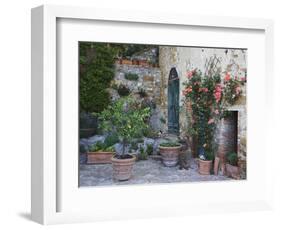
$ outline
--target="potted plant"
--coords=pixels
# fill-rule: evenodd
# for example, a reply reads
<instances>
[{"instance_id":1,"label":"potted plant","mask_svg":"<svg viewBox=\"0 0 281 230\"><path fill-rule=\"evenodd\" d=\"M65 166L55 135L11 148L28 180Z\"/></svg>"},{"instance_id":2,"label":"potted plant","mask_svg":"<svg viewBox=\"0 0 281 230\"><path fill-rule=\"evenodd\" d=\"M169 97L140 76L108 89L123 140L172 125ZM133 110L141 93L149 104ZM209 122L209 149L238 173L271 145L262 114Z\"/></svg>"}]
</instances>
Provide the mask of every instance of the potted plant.
<instances>
[{"instance_id":1,"label":"potted plant","mask_svg":"<svg viewBox=\"0 0 281 230\"><path fill-rule=\"evenodd\" d=\"M160 154L162 157L162 161L165 166L170 167L176 166L179 160L179 157L181 146L182 145L176 142L167 142L165 143L161 143L159 146L159 150Z\"/></svg>"},{"instance_id":2,"label":"potted plant","mask_svg":"<svg viewBox=\"0 0 281 230\"><path fill-rule=\"evenodd\" d=\"M115 149L113 145L112 146L108 146L100 141L97 142L89 147L89 151L87 153L87 163L90 164L102 164L111 163L111 159L115 151Z\"/></svg>"},{"instance_id":3,"label":"potted plant","mask_svg":"<svg viewBox=\"0 0 281 230\"><path fill-rule=\"evenodd\" d=\"M198 161L198 172L203 175L210 175L213 167L214 154L211 152L205 152L204 155L200 155Z\"/></svg>"},{"instance_id":4,"label":"potted plant","mask_svg":"<svg viewBox=\"0 0 281 230\"><path fill-rule=\"evenodd\" d=\"M122 181L127 180L131 178L133 166L136 158L133 154L128 154L126 148L133 138L143 132L148 126L146 120L150 115L150 107L142 108L140 103L138 103L135 99L127 97L123 97L116 101L100 114L101 127L103 131L110 131L114 130L122 144L122 153L118 152L111 158L113 169L113 178L117 180Z\"/></svg>"},{"instance_id":5,"label":"potted plant","mask_svg":"<svg viewBox=\"0 0 281 230\"><path fill-rule=\"evenodd\" d=\"M239 179L240 177L240 171L238 165L238 160L237 153L233 152L229 152L231 153L228 153L226 159L227 157L226 170L226 175L235 179Z\"/></svg>"}]
</instances>

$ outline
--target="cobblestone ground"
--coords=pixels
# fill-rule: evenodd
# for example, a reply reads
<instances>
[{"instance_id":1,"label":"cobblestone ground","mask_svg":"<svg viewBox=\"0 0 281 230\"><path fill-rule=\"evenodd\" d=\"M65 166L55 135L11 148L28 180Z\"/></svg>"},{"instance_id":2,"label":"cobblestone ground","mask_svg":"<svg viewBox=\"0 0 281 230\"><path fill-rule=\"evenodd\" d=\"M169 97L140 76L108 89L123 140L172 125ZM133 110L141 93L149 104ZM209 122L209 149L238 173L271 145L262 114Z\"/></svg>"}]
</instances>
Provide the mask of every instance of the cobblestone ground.
<instances>
[{"instance_id":1,"label":"cobblestone ground","mask_svg":"<svg viewBox=\"0 0 281 230\"><path fill-rule=\"evenodd\" d=\"M162 183L183 182L189 182L212 181L231 180L223 175L200 175L197 170L197 165L194 159L190 159L190 168L187 170L180 170L178 166L174 167L164 167L161 161L153 159L150 159L142 161L137 161L134 166L132 178L130 180L121 182L112 180L112 167L110 164L90 165L80 165L80 186L98 186L117 185L140 184Z\"/></svg>"}]
</instances>

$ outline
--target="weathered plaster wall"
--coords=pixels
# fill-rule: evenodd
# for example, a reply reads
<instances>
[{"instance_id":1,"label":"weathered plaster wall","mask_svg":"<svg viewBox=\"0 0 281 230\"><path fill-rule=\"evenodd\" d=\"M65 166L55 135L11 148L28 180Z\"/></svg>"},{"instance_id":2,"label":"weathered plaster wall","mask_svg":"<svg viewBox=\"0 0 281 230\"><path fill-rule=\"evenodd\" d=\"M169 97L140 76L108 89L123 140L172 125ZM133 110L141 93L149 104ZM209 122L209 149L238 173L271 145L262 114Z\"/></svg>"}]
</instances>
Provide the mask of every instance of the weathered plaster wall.
<instances>
[{"instance_id":1,"label":"weathered plaster wall","mask_svg":"<svg viewBox=\"0 0 281 230\"><path fill-rule=\"evenodd\" d=\"M189 47L160 47L159 52L159 64L161 72L161 109L163 114L167 117L167 88L169 73L171 68L175 67L178 73L180 81L180 92L183 90L183 82L187 80L186 75L187 72L196 68L202 71L203 74L207 74L213 71L221 73L223 77L225 73L229 72L233 77L237 77L239 79L247 76L247 50L229 49L197 48ZM238 155L240 160L240 164L243 165L244 170L241 174L245 175L246 149L246 84L242 90L243 92L241 97L237 103L228 110L238 111ZM183 95L180 93L180 135L184 135L184 130L188 129L188 123L186 117L186 110L182 103ZM222 124L217 128L225 128Z\"/></svg>"}]
</instances>

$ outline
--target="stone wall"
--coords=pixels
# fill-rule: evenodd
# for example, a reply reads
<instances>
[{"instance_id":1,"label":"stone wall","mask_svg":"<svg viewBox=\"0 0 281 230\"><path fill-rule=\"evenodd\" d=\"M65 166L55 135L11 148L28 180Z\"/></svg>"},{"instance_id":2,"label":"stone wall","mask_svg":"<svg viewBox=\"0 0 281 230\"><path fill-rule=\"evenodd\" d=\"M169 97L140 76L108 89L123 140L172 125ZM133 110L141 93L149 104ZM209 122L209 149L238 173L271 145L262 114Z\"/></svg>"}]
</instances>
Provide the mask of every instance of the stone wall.
<instances>
[{"instance_id":1,"label":"stone wall","mask_svg":"<svg viewBox=\"0 0 281 230\"><path fill-rule=\"evenodd\" d=\"M121 64L116 64L116 69L113 84L119 85L121 84L127 86L130 90L133 97L139 98L139 92L142 88L147 95L144 99L150 103L156 104L152 111L151 122L151 126L155 131L159 131L164 132L165 126L162 120L165 119L163 114L162 114L160 109L161 107L161 102L160 98L161 90L161 71L159 68L148 66L133 65ZM138 80L134 81L135 80L128 80L124 77L126 73L132 73L138 75ZM117 91L111 88L111 94L114 99L119 97Z\"/></svg>"}]
</instances>

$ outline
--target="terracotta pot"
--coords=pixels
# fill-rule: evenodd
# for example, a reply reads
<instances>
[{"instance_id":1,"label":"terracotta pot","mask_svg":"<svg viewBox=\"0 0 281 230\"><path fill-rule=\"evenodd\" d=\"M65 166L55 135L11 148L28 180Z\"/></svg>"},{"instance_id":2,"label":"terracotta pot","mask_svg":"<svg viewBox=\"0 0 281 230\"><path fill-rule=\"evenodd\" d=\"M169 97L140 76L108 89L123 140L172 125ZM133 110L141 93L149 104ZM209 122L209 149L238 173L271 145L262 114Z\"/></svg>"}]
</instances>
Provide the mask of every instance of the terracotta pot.
<instances>
[{"instance_id":1,"label":"terracotta pot","mask_svg":"<svg viewBox=\"0 0 281 230\"><path fill-rule=\"evenodd\" d=\"M226 175L229 177L231 177L235 179L240 179L240 171L238 166L234 166L227 163L226 166Z\"/></svg>"},{"instance_id":2,"label":"terracotta pot","mask_svg":"<svg viewBox=\"0 0 281 230\"><path fill-rule=\"evenodd\" d=\"M173 147L165 147L159 146L160 154L162 157L162 161L165 166L170 167L176 166L179 160L179 158L180 150L182 146L180 145L181 146Z\"/></svg>"},{"instance_id":3,"label":"terracotta pot","mask_svg":"<svg viewBox=\"0 0 281 230\"><path fill-rule=\"evenodd\" d=\"M134 165L136 158L135 156L132 156L132 158L126 159L118 159L114 157L111 158L111 160L113 168L113 178L116 180L123 181L131 179L133 166Z\"/></svg>"},{"instance_id":4,"label":"terracotta pot","mask_svg":"<svg viewBox=\"0 0 281 230\"><path fill-rule=\"evenodd\" d=\"M204 160L198 159L198 169L200 174L205 175L210 175L212 167L212 161L210 160Z\"/></svg>"},{"instance_id":5,"label":"terracotta pot","mask_svg":"<svg viewBox=\"0 0 281 230\"><path fill-rule=\"evenodd\" d=\"M114 153L115 152L88 152L87 155L87 163L90 164L106 164L111 163L111 159Z\"/></svg>"},{"instance_id":6,"label":"terracotta pot","mask_svg":"<svg viewBox=\"0 0 281 230\"><path fill-rule=\"evenodd\" d=\"M122 62L122 64L131 65L132 65L132 61L131 60L123 59Z\"/></svg>"}]
</instances>

